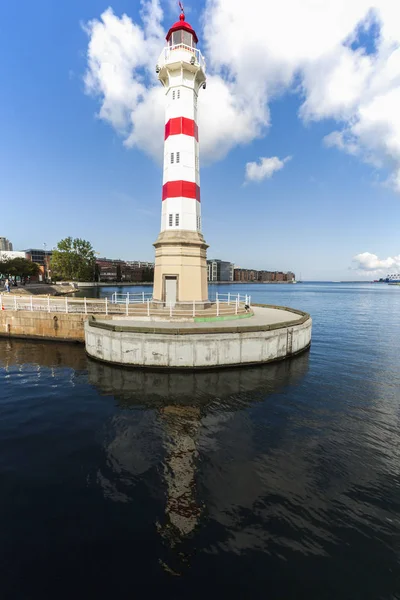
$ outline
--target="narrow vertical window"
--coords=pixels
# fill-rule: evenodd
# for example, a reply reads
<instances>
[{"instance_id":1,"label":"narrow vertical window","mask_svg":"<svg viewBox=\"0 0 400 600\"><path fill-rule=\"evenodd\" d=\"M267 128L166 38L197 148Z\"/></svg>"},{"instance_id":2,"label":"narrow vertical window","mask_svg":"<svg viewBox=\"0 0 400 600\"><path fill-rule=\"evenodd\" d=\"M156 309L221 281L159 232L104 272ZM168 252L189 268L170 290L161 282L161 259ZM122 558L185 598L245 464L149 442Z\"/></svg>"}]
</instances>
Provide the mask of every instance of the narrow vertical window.
<instances>
[{"instance_id":1,"label":"narrow vertical window","mask_svg":"<svg viewBox=\"0 0 400 600\"><path fill-rule=\"evenodd\" d=\"M173 214L169 214L169 226L172 227L173 225Z\"/></svg>"},{"instance_id":2,"label":"narrow vertical window","mask_svg":"<svg viewBox=\"0 0 400 600\"><path fill-rule=\"evenodd\" d=\"M179 214L176 214L175 217L175 226L178 227L179 227Z\"/></svg>"},{"instance_id":3,"label":"narrow vertical window","mask_svg":"<svg viewBox=\"0 0 400 600\"><path fill-rule=\"evenodd\" d=\"M175 100L175 96L176 94L175 90L173 90L172 95L172 99Z\"/></svg>"},{"instance_id":4,"label":"narrow vertical window","mask_svg":"<svg viewBox=\"0 0 400 600\"><path fill-rule=\"evenodd\" d=\"M176 163L179 163L180 161L180 152L176 152Z\"/></svg>"},{"instance_id":5,"label":"narrow vertical window","mask_svg":"<svg viewBox=\"0 0 400 600\"><path fill-rule=\"evenodd\" d=\"M178 89L177 92L177 99L180 99L180 89Z\"/></svg>"},{"instance_id":6,"label":"narrow vertical window","mask_svg":"<svg viewBox=\"0 0 400 600\"><path fill-rule=\"evenodd\" d=\"M171 153L171 164L175 163L174 162L174 153Z\"/></svg>"}]
</instances>

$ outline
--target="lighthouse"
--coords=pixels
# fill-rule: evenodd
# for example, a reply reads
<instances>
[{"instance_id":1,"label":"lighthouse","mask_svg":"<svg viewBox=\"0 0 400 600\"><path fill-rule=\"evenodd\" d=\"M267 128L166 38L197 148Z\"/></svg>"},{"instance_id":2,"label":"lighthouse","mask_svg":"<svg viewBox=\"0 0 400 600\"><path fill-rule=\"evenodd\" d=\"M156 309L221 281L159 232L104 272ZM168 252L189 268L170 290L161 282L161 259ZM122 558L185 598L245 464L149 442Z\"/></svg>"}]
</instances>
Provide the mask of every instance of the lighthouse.
<instances>
[{"instance_id":1,"label":"lighthouse","mask_svg":"<svg viewBox=\"0 0 400 600\"><path fill-rule=\"evenodd\" d=\"M156 67L159 79L164 87L165 99L164 163L163 170L161 229L156 244L153 300L171 306L196 302L205 306L208 302L207 270L206 255L207 246L202 234L199 149L199 134L197 117L198 107L198 94L206 87L205 60L197 47L198 41L196 33L186 20L182 4L179 21L170 28L166 37L167 43L161 54Z\"/></svg>"}]
</instances>

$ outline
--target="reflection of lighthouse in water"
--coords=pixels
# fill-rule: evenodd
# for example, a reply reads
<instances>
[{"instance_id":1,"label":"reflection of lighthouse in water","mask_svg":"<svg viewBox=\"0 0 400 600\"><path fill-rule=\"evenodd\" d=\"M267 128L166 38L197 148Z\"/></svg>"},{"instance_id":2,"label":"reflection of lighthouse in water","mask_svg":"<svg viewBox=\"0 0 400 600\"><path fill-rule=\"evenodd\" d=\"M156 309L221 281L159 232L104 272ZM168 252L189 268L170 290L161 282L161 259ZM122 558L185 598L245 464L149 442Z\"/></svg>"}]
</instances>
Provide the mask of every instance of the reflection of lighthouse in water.
<instances>
[{"instance_id":1,"label":"reflection of lighthouse in water","mask_svg":"<svg viewBox=\"0 0 400 600\"><path fill-rule=\"evenodd\" d=\"M259 488L257 469L251 468L252 429L245 408L265 401L267 397L302 379L308 369L308 355L304 354L289 361L253 368L191 373L175 373L128 370L89 360L87 364L90 382L104 395L110 395L117 399L120 411L115 414L107 431L105 444L106 462L98 469L96 481L111 502L135 502L135 487L139 481L146 486L149 498L158 499L163 516L157 515L157 530L167 546L174 547L174 555L179 563L173 568L175 572L181 568L181 551L186 554L185 543L198 528L203 510L204 489L208 490L207 497L213 500L208 504L207 513L211 515L217 505L222 506L217 518L230 519L225 509L235 496L241 499L239 504L244 504L247 497L251 503ZM163 563L166 569L171 569L171 555ZM198 456L209 456L210 461L201 460L200 470ZM226 479L227 474L231 474L231 479Z\"/></svg>"},{"instance_id":2,"label":"reflection of lighthouse in water","mask_svg":"<svg viewBox=\"0 0 400 600\"><path fill-rule=\"evenodd\" d=\"M178 406L169 406L162 409L161 413L165 431L164 446L166 453L164 468L164 477L167 488L166 512L169 522L169 526L173 527L179 536L185 536L193 531L198 521L200 510L196 500L196 486L195 479L197 451L196 439L200 425L200 411L198 407Z\"/></svg>"}]
</instances>

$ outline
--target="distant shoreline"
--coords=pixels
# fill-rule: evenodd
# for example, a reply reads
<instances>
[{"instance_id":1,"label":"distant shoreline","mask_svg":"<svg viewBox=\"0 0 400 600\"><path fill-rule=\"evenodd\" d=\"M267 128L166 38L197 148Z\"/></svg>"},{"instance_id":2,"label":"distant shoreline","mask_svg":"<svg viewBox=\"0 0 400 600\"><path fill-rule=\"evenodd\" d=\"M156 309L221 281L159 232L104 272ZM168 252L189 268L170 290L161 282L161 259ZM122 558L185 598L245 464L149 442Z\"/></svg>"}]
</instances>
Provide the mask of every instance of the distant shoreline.
<instances>
[{"instance_id":1,"label":"distant shoreline","mask_svg":"<svg viewBox=\"0 0 400 600\"><path fill-rule=\"evenodd\" d=\"M209 281L208 284L226 285L249 284L258 284L262 285L265 284L269 285L272 284L276 284L280 285L281 284L292 285L298 282L294 281L241 281Z\"/></svg>"},{"instance_id":2,"label":"distant shoreline","mask_svg":"<svg viewBox=\"0 0 400 600\"><path fill-rule=\"evenodd\" d=\"M85 288L106 287L126 287L130 286L135 287L135 286L146 287L153 287L153 283L147 282L74 282L74 286L75 286L79 289ZM208 281L208 285L222 285L255 284L261 284L259 285L268 284L279 284L292 285L298 282L274 281Z\"/></svg>"},{"instance_id":3,"label":"distant shoreline","mask_svg":"<svg viewBox=\"0 0 400 600\"><path fill-rule=\"evenodd\" d=\"M369 280L357 281L331 281L327 280L313 281L309 280L309 281L302 280L300 281L222 281L214 281L212 282L208 281L208 285L291 285L308 283L322 284L320 283L333 284L359 284L386 283L384 282L374 282ZM73 284L76 289L108 287L153 287L153 282L74 282Z\"/></svg>"}]
</instances>

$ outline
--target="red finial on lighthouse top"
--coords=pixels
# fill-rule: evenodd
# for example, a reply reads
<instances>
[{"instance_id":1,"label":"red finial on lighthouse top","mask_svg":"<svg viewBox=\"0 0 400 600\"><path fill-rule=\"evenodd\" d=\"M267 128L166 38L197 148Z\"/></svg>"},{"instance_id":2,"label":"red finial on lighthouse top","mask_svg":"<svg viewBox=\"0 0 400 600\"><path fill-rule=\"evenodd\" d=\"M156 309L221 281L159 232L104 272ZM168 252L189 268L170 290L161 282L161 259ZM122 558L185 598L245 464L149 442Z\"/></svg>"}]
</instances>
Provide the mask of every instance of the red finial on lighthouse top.
<instances>
[{"instance_id":1,"label":"red finial on lighthouse top","mask_svg":"<svg viewBox=\"0 0 400 600\"><path fill-rule=\"evenodd\" d=\"M198 43L198 39L196 34L190 24L185 21L184 7L181 1L179 1L179 6L181 11L179 19L170 29L166 37L167 41L169 42L173 33L179 31L186 31L192 35L195 43Z\"/></svg>"}]
</instances>

